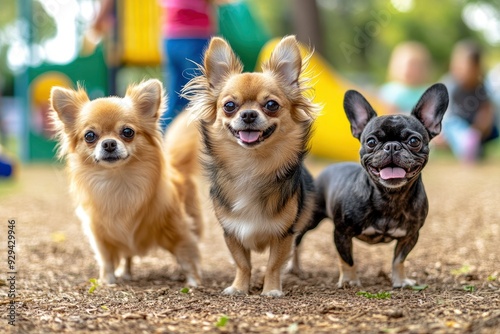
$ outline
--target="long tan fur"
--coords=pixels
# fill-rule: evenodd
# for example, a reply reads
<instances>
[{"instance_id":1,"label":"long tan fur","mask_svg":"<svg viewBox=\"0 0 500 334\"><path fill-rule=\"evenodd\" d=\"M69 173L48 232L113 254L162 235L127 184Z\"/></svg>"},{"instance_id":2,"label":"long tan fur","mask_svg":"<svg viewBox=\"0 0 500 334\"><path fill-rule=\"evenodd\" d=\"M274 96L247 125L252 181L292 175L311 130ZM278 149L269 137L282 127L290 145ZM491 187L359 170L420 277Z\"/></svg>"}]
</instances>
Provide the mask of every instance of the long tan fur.
<instances>
[{"instance_id":1,"label":"long tan fur","mask_svg":"<svg viewBox=\"0 0 500 334\"><path fill-rule=\"evenodd\" d=\"M135 255L144 255L151 247L160 246L174 254L185 273L189 284L194 285L199 284L201 277L199 263L200 257L197 244L203 225L199 208L196 185L193 179L198 161L198 141L192 138L196 133L187 124L185 115L173 124L171 130L175 135L167 145L163 141L157 122L165 104L162 84L157 80L150 80L130 86L124 98L114 97L101 98L91 101L81 87L77 91L56 87L51 90L52 115L60 145L59 154L66 159L71 191L78 207L77 213L89 238L100 267L100 280L104 283L115 283L115 270L126 278L131 276L131 258ZM114 143L116 151L106 152L106 141ZM89 131L96 135L94 142L87 142ZM124 129L133 129L134 135L129 139ZM116 268L121 261L122 267Z\"/></svg>"},{"instance_id":2,"label":"long tan fur","mask_svg":"<svg viewBox=\"0 0 500 334\"><path fill-rule=\"evenodd\" d=\"M205 150L205 169L211 181L211 194L216 214L224 230L226 243L235 260L237 268L235 280L231 286L224 290L224 294L246 294L249 288L251 267L250 252L270 249L268 266L264 281L263 295L282 296L281 269L291 253L296 235L308 224L312 214L314 196L311 188L312 180L302 163L305 156L312 124L319 108L305 93L308 89L307 80L301 77L305 65L295 38L291 36L285 38L277 45L268 62L264 64L262 73L242 73L242 66L227 42L220 38L213 38L206 52L201 75L193 79L184 87L183 95L190 100L189 109L193 118L199 119ZM274 111L275 104L280 106Z\"/></svg>"}]
</instances>

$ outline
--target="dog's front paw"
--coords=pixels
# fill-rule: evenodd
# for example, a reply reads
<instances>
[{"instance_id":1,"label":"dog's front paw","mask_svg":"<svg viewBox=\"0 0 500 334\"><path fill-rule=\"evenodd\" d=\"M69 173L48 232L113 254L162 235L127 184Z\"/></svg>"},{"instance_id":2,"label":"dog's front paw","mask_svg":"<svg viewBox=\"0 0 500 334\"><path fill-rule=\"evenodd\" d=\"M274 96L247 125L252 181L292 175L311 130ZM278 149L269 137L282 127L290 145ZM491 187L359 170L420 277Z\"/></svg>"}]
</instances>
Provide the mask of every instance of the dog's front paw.
<instances>
[{"instance_id":1,"label":"dog's front paw","mask_svg":"<svg viewBox=\"0 0 500 334\"><path fill-rule=\"evenodd\" d=\"M200 281L193 276L187 276L186 280L186 284L191 287L198 287L198 286L200 283Z\"/></svg>"},{"instance_id":2,"label":"dog's front paw","mask_svg":"<svg viewBox=\"0 0 500 334\"><path fill-rule=\"evenodd\" d=\"M109 273L109 274L104 275L99 278L99 283L103 285L112 285L116 284L116 278L114 274L113 273Z\"/></svg>"},{"instance_id":3,"label":"dog's front paw","mask_svg":"<svg viewBox=\"0 0 500 334\"><path fill-rule=\"evenodd\" d=\"M393 288L401 288L415 286L416 284L416 280L414 280L407 278L405 278L401 280L394 280L393 283Z\"/></svg>"},{"instance_id":4,"label":"dog's front paw","mask_svg":"<svg viewBox=\"0 0 500 334\"><path fill-rule=\"evenodd\" d=\"M337 282L337 287L340 289L347 287L360 287L362 286L359 279L351 280L346 280L340 279L338 283Z\"/></svg>"},{"instance_id":5,"label":"dog's front paw","mask_svg":"<svg viewBox=\"0 0 500 334\"><path fill-rule=\"evenodd\" d=\"M124 281L132 281L132 275L128 274L129 273L125 273L121 274L121 273L118 275L115 276L118 277L122 279Z\"/></svg>"},{"instance_id":6,"label":"dog's front paw","mask_svg":"<svg viewBox=\"0 0 500 334\"><path fill-rule=\"evenodd\" d=\"M361 284L357 274L356 269L354 266L348 267L350 266L344 266L342 269L337 286L338 288L351 287L361 287Z\"/></svg>"},{"instance_id":7,"label":"dog's front paw","mask_svg":"<svg viewBox=\"0 0 500 334\"><path fill-rule=\"evenodd\" d=\"M115 272L115 277L118 277L125 281L130 281L132 280L132 276L130 272L128 272L125 270L121 268L120 268L116 271Z\"/></svg>"},{"instance_id":8,"label":"dog's front paw","mask_svg":"<svg viewBox=\"0 0 500 334\"><path fill-rule=\"evenodd\" d=\"M222 294L225 295L242 296L247 295L247 292L236 288L232 286L229 287L223 290Z\"/></svg>"},{"instance_id":9,"label":"dog's front paw","mask_svg":"<svg viewBox=\"0 0 500 334\"><path fill-rule=\"evenodd\" d=\"M271 290L263 292L262 292L261 296L272 297L282 297L284 295L282 291L280 290Z\"/></svg>"}]
</instances>

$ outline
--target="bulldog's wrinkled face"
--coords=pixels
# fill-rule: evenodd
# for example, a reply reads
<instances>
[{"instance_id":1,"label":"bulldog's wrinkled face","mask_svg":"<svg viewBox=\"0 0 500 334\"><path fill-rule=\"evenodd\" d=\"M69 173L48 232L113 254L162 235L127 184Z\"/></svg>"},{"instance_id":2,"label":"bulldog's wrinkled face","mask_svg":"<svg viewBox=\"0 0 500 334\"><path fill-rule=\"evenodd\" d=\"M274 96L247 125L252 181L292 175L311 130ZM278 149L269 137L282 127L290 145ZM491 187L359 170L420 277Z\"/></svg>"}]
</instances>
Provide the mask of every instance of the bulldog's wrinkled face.
<instances>
[{"instance_id":1,"label":"bulldog's wrinkled face","mask_svg":"<svg viewBox=\"0 0 500 334\"><path fill-rule=\"evenodd\" d=\"M393 115L389 116L383 116L372 119L367 125L360 138L362 146L360 152L361 163L371 177L373 181L385 187L392 188L397 188L404 185L413 179L416 178L428 161L429 149L429 136L424 126L415 117L404 115Z\"/></svg>"}]
</instances>

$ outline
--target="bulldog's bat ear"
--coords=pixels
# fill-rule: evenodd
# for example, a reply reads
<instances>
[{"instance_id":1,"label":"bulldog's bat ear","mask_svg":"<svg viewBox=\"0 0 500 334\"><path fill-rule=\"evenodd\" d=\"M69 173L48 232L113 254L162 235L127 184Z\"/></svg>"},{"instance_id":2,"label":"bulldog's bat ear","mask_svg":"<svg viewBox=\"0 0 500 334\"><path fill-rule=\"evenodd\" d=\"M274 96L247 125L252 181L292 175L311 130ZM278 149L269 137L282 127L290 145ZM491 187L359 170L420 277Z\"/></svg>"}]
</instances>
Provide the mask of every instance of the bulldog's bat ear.
<instances>
[{"instance_id":1,"label":"bulldog's bat ear","mask_svg":"<svg viewBox=\"0 0 500 334\"><path fill-rule=\"evenodd\" d=\"M350 90L345 93L344 100L343 104L346 115L351 125L351 132L355 138L360 139L361 134L368 123L372 118L378 116L374 110L366 99L358 92L354 90Z\"/></svg>"},{"instance_id":2,"label":"bulldog's bat ear","mask_svg":"<svg viewBox=\"0 0 500 334\"><path fill-rule=\"evenodd\" d=\"M426 90L416 105L413 109L411 114L421 122L427 130L431 139L441 132L441 123L449 102L449 95L446 86L440 83L436 83Z\"/></svg>"}]
</instances>

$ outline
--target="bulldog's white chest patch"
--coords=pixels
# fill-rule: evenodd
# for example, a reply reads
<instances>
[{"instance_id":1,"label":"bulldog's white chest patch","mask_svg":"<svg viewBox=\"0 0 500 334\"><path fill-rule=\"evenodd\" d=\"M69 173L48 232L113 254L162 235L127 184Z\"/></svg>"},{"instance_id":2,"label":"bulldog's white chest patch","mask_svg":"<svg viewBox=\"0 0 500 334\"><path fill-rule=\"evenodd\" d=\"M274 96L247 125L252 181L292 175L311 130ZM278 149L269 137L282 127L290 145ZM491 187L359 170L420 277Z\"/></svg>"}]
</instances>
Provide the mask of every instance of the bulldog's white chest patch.
<instances>
[{"instance_id":1,"label":"bulldog's white chest patch","mask_svg":"<svg viewBox=\"0 0 500 334\"><path fill-rule=\"evenodd\" d=\"M397 228L393 228L386 232L386 234L387 234L394 238L400 238L406 236L407 231L405 229Z\"/></svg>"},{"instance_id":2,"label":"bulldog's white chest patch","mask_svg":"<svg viewBox=\"0 0 500 334\"><path fill-rule=\"evenodd\" d=\"M357 238L364 241L372 243L385 242L389 242L395 239L401 238L406 236L407 232L405 229L397 228L392 228L386 231L383 231L372 226L370 226L364 229L363 229L361 233Z\"/></svg>"}]
</instances>

